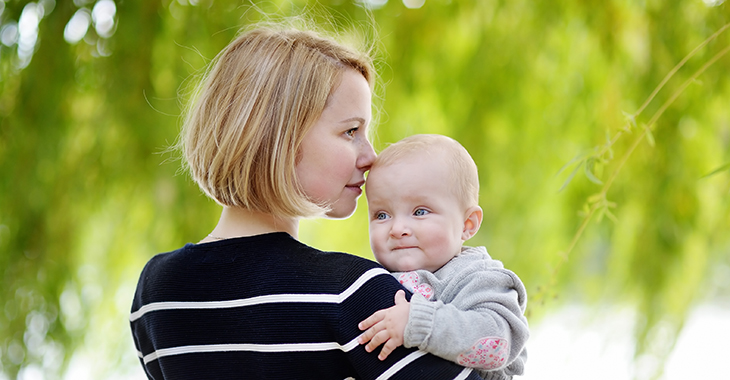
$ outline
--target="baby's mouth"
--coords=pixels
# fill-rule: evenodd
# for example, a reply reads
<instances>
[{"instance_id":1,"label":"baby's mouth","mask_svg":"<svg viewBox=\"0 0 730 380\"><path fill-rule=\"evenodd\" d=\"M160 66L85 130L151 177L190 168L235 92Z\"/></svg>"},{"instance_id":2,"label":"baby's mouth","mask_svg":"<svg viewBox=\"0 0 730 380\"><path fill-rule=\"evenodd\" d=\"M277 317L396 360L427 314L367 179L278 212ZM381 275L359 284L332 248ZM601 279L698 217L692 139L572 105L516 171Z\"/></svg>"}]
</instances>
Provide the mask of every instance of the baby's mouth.
<instances>
[{"instance_id":1,"label":"baby's mouth","mask_svg":"<svg viewBox=\"0 0 730 380\"><path fill-rule=\"evenodd\" d=\"M393 251L400 250L408 249L412 249L419 248L416 246L398 246L400 247L395 247L392 249Z\"/></svg>"}]
</instances>

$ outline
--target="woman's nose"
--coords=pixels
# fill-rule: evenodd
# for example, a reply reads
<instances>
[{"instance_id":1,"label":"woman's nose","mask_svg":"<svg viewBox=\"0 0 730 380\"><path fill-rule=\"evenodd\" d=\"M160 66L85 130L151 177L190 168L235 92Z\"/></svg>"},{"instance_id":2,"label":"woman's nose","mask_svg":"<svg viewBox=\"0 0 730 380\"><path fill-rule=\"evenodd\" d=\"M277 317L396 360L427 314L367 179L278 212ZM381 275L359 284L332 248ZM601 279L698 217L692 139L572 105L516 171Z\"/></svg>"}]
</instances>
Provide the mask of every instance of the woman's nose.
<instances>
[{"instance_id":1,"label":"woman's nose","mask_svg":"<svg viewBox=\"0 0 730 380\"><path fill-rule=\"evenodd\" d=\"M370 141L366 140L361 145L360 150L356 164L358 168L365 171L369 170L375 160L376 156L374 149Z\"/></svg>"}]
</instances>

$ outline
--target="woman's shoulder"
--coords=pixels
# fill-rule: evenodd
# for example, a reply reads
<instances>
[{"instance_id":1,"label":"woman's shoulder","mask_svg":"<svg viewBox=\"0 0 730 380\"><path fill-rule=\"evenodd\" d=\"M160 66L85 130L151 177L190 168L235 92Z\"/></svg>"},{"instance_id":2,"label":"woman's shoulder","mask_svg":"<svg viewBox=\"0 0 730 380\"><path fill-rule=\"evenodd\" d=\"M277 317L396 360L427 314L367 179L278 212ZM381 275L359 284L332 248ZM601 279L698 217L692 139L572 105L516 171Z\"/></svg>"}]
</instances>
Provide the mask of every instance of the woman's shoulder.
<instances>
[{"instance_id":1,"label":"woman's shoulder","mask_svg":"<svg viewBox=\"0 0 730 380\"><path fill-rule=\"evenodd\" d=\"M142 270L142 274L153 272L166 268L170 263L181 259L190 254L190 248L194 246L192 243L188 243L177 249L156 254L149 259Z\"/></svg>"},{"instance_id":2,"label":"woman's shoulder","mask_svg":"<svg viewBox=\"0 0 730 380\"><path fill-rule=\"evenodd\" d=\"M310 267L317 267L326 272L330 273L338 279L344 286L348 286L352 284L366 282L382 275L389 280L394 280L388 271L375 261L349 253L334 251L320 251L315 249L314 254L308 258Z\"/></svg>"},{"instance_id":3,"label":"woman's shoulder","mask_svg":"<svg viewBox=\"0 0 730 380\"><path fill-rule=\"evenodd\" d=\"M375 268L384 268L379 264L372 260L350 253L338 251L326 251L315 248L305 243L292 239L297 246L297 250L301 257L306 257L312 265L319 264L341 269L346 268L351 268L356 271L366 271Z\"/></svg>"},{"instance_id":4,"label":"woman's shoulder","mask_svg":"<svg viewBox=\"0 0 730 380\"><path fill-rule=\"evenodd\" d=\"M297 240L285 233L272 233L261 235L229 239L199 244L187 244L175 250L158 254L151 258L143 270L140 280L147 280L147 284L169 281L174 282L183 277L187 281L198 278L206 284L211 283L213 278L222 278L227 283L247 280L256 277L265 282L285 279L289 282L295 278L316 288L313 284L317 283L326 287L332 287L331 291L340 291L357 282L363 282L388 272L376 262L349 253L332 251L322 251Z\"/></svg>"}]
</instances>

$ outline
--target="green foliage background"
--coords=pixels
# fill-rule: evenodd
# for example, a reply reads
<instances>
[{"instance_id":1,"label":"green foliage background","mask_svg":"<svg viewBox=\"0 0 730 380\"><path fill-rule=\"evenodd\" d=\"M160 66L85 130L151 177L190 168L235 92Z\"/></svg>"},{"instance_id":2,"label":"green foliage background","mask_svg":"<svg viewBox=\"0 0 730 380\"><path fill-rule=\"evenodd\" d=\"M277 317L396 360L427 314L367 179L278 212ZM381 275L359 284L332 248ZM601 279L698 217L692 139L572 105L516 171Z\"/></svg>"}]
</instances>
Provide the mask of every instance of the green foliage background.
<instances>
[{"instance_id":1,"label":"green foliage background","mask_svg":"<svg viewBox=\"0 0 730 380\"><path fill-rule=\"evenodd\" d=\"M728 302L730 254L730 56L721 55L730 44L730 32L722 32L694 54L652 98L651 93L685 56L730 21L730 5L719 1L629 1L428 0L417 10L405 6L419 1L367 1L333 0L321 2L336 21L318 16L321 25L337 28L353 22L378 42L381 85L376 102L381 111L375 139L376 149L413 133L442 133L456 138L472 153L480 169L485 222L471 245L486 245L491 253L520 275L530 291L529 315L533 324L566 302L595 307L606 304L626 305L638 309L635 356L666 358L689 310L700 301ZM79 8L93 9L96 0L1 1L0 30L17 22L26 6L43 7L34 52L27 67L19 57L17 40L0 45L0 343L0 377L15 378L18 371L32 369L50 379L61 378L70 361L86 356L100 359L84 363L95 379L139 373L126 319L140 268L152 255L201 238L215 225L219 211L179 169L178 158L162 152L177 138L183 91L210 59L233 38L241 26L259 20L264 12L279 16L297 15L310 6L307 1L272 1L255 5L246 1L182 0L117 1L113 35L103 38L91 27L82 41L72 44L64 41L64 28ZM364 202L354 217L343 221L311 220L302 224L301 239L319 248L346 251L370 258ZM655 332L658 325L669 332L670 339ZM637 115L645 99L652 101ZM720 52L719 59L699 73Z\"/></svg>"}]
</instances>

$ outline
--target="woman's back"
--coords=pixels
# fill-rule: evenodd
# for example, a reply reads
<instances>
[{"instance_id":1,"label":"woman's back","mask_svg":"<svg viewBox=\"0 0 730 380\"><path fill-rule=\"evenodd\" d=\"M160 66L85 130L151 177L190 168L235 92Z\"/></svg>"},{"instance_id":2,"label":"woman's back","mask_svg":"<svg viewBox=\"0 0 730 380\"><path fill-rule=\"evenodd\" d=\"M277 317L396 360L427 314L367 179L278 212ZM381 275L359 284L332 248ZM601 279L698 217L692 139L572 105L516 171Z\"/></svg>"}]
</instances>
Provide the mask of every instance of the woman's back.
<instances>
[{"instance_id":1,"label":"woman's back","mask_svg":"<svg viewBox=\"0 0 730 380\"><path fill-rule=\"evenodd\" d=\"M460 374L466 376L468 371L428 355L400 369L393 364L423 357L421 352L401 349L384 362L377 360L376 355L367 353L357 342L357 323L375 311L393 304L384 301L383 292L394 293L400 286L386 271L373 262L342 253L322 252L302 244L287 234L280 232L195 245L189 244L179 250L159 255L151 260L142 273L134 300L130 320L139 356L149 377L155 379L294 379L373 379L392 372L392 378L454 378Z\"/></svg>"}]
</instances>

